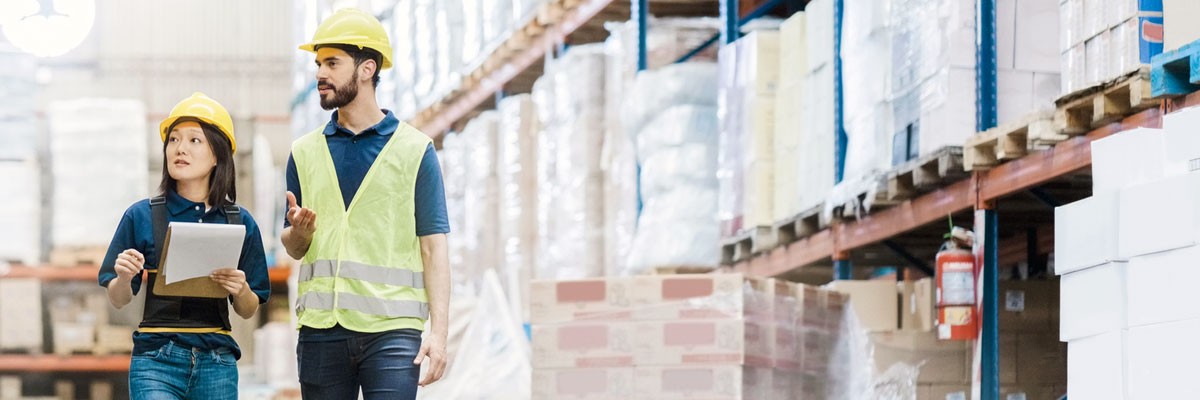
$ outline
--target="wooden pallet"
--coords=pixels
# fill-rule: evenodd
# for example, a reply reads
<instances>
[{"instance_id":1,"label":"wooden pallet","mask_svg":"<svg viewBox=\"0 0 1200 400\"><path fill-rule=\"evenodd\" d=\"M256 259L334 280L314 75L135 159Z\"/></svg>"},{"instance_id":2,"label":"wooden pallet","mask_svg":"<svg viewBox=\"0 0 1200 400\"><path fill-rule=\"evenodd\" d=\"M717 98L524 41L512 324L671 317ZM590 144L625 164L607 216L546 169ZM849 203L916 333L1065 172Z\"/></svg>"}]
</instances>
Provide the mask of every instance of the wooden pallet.
<instances>
[{"instance_id":1,"label":"wooden pallet","mask_svg":"<svg viewBox=\"0 0 1200 400\"><path fill-rule=\"evenodd\" d=\"M1185 45L1175 50L1157 55L1152 58L1150 75L1151 85L1151 95L1155 98L1160 98L1184 95L1200 90L1200 40Z\"/></svg>"},{"instance_id":2,"label":"wooden pallet","mask_svg":"<svg viewBox=\"0 0 1200 400\"><path fill-rule=\"evenodd\" d=\"M775 224L774 228L776 232L777 245L786 245L819 232L822 228L820 221L820 216L823 209L823 205L819 205L800 213L793 217Z\"/></svg>"},{"instance_id":3,"label":"wooden pallet","mask_svg":"<svg viewBox=\"0 0 1200 400\"><path fill-rule=\"evenodd\" d=\"M887 175L887 199L892 201L909 199L921 193L943 186L950 181L957 180L967 176L966 172L963 167L963 149L959 147L946 147L933 153L900 165Z\"/></svg>"},{"instance_id":4,"label":"wooden pallet","mask_svg":"<svg viewBox=\"0 0 1200 400\"><path fill-rule=\"evenodd\" d=\"M1151 97L1150 68L1143 68L1100 85L1069 94L1056 101L1057 109L1054 118L1054 130L1058 133L1070 136L1080 135L1100 126L1113 122L1146 109L1159 106L1160 100Z\"/></svg>"},{"instance_id":5,"label":"wooden pallet","mask_svg":"<svg viewBox=\"0 0 1200 400\"><path fill-rule=\"evenodd\" d=\"M1030 115L1017 121L1011 122L972 136L965 144L963 156L963 166L965 171L985 170L995 166L1002 162L1022 157L1027 154L1030 131L1052 129L1051 113L1038 112Z\"/></svg>"},{"instance_id":6,"label":"wooden pallet","mask_svg":"<svg viewBox=\"0 0 1200 400\"><path fill-rule=\"evenodd\" d=\"M888 208L899 204L903 201L888 198L886 174L880 174L872 178L873 186L867 186L859 187L857 192L853 194L840 204L832 204L833 218L857 218L870 212ZM832 220L821 220L821 227L826 227L832 224ZM870 210L866 209L869 196Z\"/></svg>"},{"instance_id":7,"label":"wooden pallet","mask_svg":"<svg viewBox=\"0 0 1200 400\"><path fill-rule=\"evenodd\" d=\"M758 253L769 250L775 247L777 243L777 239L773 227L767 226L762 226L749 229L737 236L726 241L722 245L722 264L732 264L749 258Z\"/></svg>"},{"instance_id":8,"label":"wooden pallet","mask_svg":"<svg viewBox=\"0 0 1200 400\"><path fill-rule=\"evenodd\" d=\"M77 266L82 264L101 265L107 252L107 248L100 246L83 246L81 247L65 247L53 249L50 253L50 265L55 266Z\"/></svg>"}]
</instances>

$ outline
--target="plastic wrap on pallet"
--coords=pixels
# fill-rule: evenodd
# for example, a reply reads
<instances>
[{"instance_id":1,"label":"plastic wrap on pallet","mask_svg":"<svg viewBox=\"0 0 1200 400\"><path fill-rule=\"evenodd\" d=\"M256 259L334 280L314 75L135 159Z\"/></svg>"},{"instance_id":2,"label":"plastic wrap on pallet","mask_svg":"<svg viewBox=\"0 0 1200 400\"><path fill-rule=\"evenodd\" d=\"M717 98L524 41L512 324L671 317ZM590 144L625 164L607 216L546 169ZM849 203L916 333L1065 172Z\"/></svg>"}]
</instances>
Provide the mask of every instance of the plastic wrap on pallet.
<instances>
[{"instance_id":1,"label":"plastic wrap on pallet","mask_svg":"<svg viewBox=\"0 0 1200 400\"><path fill-rule=\"evenodd\" d=\"M136 100L96 98L54 102L47 107L52 190L51 211L51 243L56 248L87 246L106 246L125 210L133 203L147 196L149 177L147 138L146 113L143 103ZM93 172L102 170L106 173L98 175Z\"/></svg>"},{"instance_id":2,"label":"plastic wrap on pallet","mask_svg":"<svg viewBox=\"0 0 1200 400\"><path fill-rule=\"evenodd\" d=\"M1069 49L1083 43L1084 39L1083 24L1083 0L1065 0L1059 4L1059 24L1060 34L1059 49L1060 53L1064 53Z\"/></svg>"},{"instance_id":3,"label":"plastic wrap on pallet","mask_svg":"<svg viewBox=\"0 0 1200 400\"><path fill-rule=\"evenodd\" d=\"M1110 32L1106 31L1086 41L1085 46L1085 86L1091 86L1102 82L1109 77L1109 73L1112 66L1109 59L1110 55L1109 50L1109 46L1111 39Z\"/></svg>"},{"instance_id":4,"label":"plastic wrap on pallet","mask_svg":"<svg viewBox=\"0 0 1200 400\"><path fill-rule=\"evenodd\" d=\"M475 234L466 230L467 211L466 204L468 168L472 162L468 157L468 139L464 138L463 134L451 132L442 138L442 148L439 152L438 157L442 167L447 210L451 232L455 233L455 239L448 242L448 251L449 263L452 269L451 276L455 287L460 287L468 282L473 277L471 268L474 261L470 258L469 240L465 239Z\"/></svg>"},{"instance_id":5,"label":"plastic wrap on pallet","mask_svg":"<svg viewBox=\"0 0 1200 400\"><path fill-rule=\"evenodd\" d=\"M489 271L473 279L477 282L478 291L470 294L475 301L468 314L457 314L469 321L462 333L457 348L451 355L450 366L438 385L432 385L420 390L417 399L449 399L482 400L501 398L531 398L531 387L530 348L519 319L504 306L505 294L494 272Z\"/></svg>"},{"instance_id":6,"label":"plastic wrap on pallet","mask_svg":"<svg viewBox=\"0 0 1200 400\"><path fill-rule=\"evenodd\" d=\"M35 58L27 53L0 46L0 60L8 66L0 74L0 160L23 160L35 158L37 151L37 126L34 109L37 86L35 79L37 64Z\"/></svg>"},{"instance_id":7,"label":"plastic wrap on pallet","mask_svg":"<svg viewBox=\"0 0 1200 400\"><path fill-rule=\"evenodd\" d=\"M833 117L834 113L833 97L834 89L832 66L828 65L810 73L805 79L805 91L803 100L804 118L799 140L797 161L800 165L797 186L798 197L794 201L799 212L821 205L834 183L835 150Z\"/></svg>"},{"instance_id":8,"label":"plastic wrap on pallet","mask_svg":"<svg viewBox=\"0 0 1200 400\"><path fill-rule=\"evenodd\" d=\"M500 190L497 166L499 155L499 134L498 130L499 116L495 111L488 111L481 114L467 124L461 134L467 165L464 179L465 185L463 206L465 215L461 239L465 242L466 250L463 270L467 272L469 277L479 276L486 270L499 268L503 255L499 239L500 212L499 207Z\"/></svg>"},{"instance_id":9,"label":"plastic wrap on pallet","mask_svg":"<svg viewBox=\"0 0 1200 400\"><path fill-rule=\"evenodd\" d=\"M676 399L712 396L735 399L780 399L807 398L872 399L870 349L866 336L847 316L845 295L823 289L770 279L747 278L739 274L668 275L564 281L534 281L532 288L534 399L563 399L605 398L620 394ZM586 390L565 382L588 382Z\"/></svg>"},{"instance_id":10,"label":"plastic wrap on pallet","mask_svg":"<svg viewBox=\"0 0 1200 400\"><path fill-rule=\"evenodd\" d=\"M11 190L8 195L0 200L0 226L6 227L0 231L0 264L15 261L28 265L37 265L40 258L41 246L41 177L37 163L31 159L21 161L0 161L0 181L17 190Z\"/></svg>"},{"instance_id":11,"label":"plastic wrap on pallet","mask_svg":"<svg viewBox=\"0 0 1200 400\"><path fill-rule=\"evenodd\" d=\"M808 66L807 71L811 72L832 64L833 56L834 27L833 0L813 0L808 3L805 9L807 23L805 28L808 53L807 62Z\"/></svg>"},{"instance_id":12,"label":"plastic wrap on pallet","mask_svg":"<svg viewBox=\"0 0 1200 400\"><path fill-rule=\"evenodd\" d=\"M538 228L537 208L538 196L537 180L538 142L541 127L531 95L524 94L503 99L498 105L500 116L500 159L498 174L500 179L501 197L500 239L504 253L504 262L500 274L501 281L512 302L514 314L523 320L528 320L528 283L536 267Z\"/></svg>"},{"instance_id":13,"label":"plastic wrap on pallet","mask_svg":"<svg viewBox=\"0 0 1200 400\"><path fill-rule=\"evenodd\" d=\"M1067 94L1072 93L1085 87L1086 77L1086 56L1085 45L1079 44L1069 49L1061 57L1061 66L1063 76L1061 94Z\"/></svg>"},{"instance_id":14,"label":"plastic wrap on pallet","mask_svg":"<svg viewBox=\"0 0 1200 400\"><path fill-rule=\"evenodd\" d=\"M629 93L624 123L626 130L634 135L637 146L637 156L643 167L641 174L643 208L637 222L637 228L627 264L622 274L628 275L660 267L716 267L718 260L718 232L714 217L717 205L716 164L718 122L714 100L716 92L716 65L709 63L684 63L643 72L638 76Z\"/></svg>"},{"instance_id":15,"label":"plastic wrap on pallet","mask_svg":"<svg viewBox=\"0 0 1200 400\"><path fill-rule=\"evenodd\" d=\"M19 350L26 352L38 353L43 351L43 318L42 283L38 278L6 278L0 280L0 292L4 292L4 297L0 299L0 350Z\"/></svg>"},{"instance_id":16,"label":"plastic wrap on pallet","mask_svg":"<svg viewBox=\"0 0 1200 400\"><path fill-rule=\"evenodd\" d=\"M660 97L664 94L699 96L711 95L711 91L705 91L705 84L695 88L693 94L673 89L629 96L637 66L637 25L632 21L619 23L613 22L604 24L611 34L605 44L607 52L606 97L606 129L601 167L604 171L605 243L606 275L617 275L631 273L629 262L638 216L638 153L653 154L658 147L693 141L685 138L682 142L637 145L632 140L636 133L627 129L626 119L634 122L629 125L640 126L655 115L652 110L663 110L660 106L649 106L642 109L632 109L628 104L635 103L641 105L674 100ZM649 70L673 65L675 61L718 34L721 21L713 18L651 18L648 22L646 63ZM716 59L717 45L710 45L689 59L689 63L709 62ZM638 140L674 139L655 135L637 135ZM645 103L626 101L630 98L648 99Z\"/></svg>"},{"instance_id":17,"label":"plastic wrap on pallet","mask_svg":"<svg viewBox=\"0 0 1200 400\"><path fill-rule=\"evenodd\" d=\"M543 279L592 277L604 275L604 206L602 202L604 185L601 157L605 132L605 55L603 43L573 47L563 57L548 62L545 75L534 84L534 95L543 128L539 144L538 178L537 186L539 193L538 266L536 276Z\"/></svg>"},{"instance_id":18,"label":"plastic wrap on pallet","mask_svg":"<svg viewBox=\"0 0 1200 400\"><path fill-rule=\"evenodd\" d=\"M845 179L854 179L889 167L892 130L890 98L893 78L891 65L893 61L891 54L893 23L882 24L874 23L876 13L889 11L891 0L880 3L847 3L844 11L843 42L842 56L843 60L843 118L848 141L843 175ZM904 68L913 69L914 63Z\"/></svg>"},{"instance_id":19,"label":"plastic wrap on pallet","mask_svg":"<svg viewBox=\"0 0 1200 400\"><path fill-rule=\"evenodd\" d=\"M773 210L772 221L780 221L798 214L801 210L798 201L804 159L800 155L800 142L805 134L804 129L809 111L805 108L807 56L806 40L804 36L806 20L804 13L796 13L781 25L780 34L779 80L774 103L775 115L772 150L774 162Z\"/></svg>"}]
</instances>

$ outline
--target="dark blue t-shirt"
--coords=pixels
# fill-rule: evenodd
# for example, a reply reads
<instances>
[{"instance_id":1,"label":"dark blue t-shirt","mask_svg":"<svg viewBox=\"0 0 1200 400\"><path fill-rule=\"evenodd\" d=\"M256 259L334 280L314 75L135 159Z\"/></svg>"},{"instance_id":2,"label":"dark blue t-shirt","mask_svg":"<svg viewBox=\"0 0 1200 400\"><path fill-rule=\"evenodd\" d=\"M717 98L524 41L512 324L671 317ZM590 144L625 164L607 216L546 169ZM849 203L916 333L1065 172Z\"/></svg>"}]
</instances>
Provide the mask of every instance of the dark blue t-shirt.
<instances>
[{"instance_id":1,"label":"dark blue t-shirt","mask_svg":"<svg viewBox=\"0 0 1200 400\"><path fill-rule=\"evenodd\" d=\"M363 180L379 154L401 124L391 111L385 110L385 117L379 123L361 132L357 135L338 124L338 113L334 112L323 130L333 163L345 206L349 207ZM414 190L416 236L424 236L450 232L441 170L434 147L431 143L424 154L419 167ZM301 328L300 341L331 341L340 340L360 335L339 326L329 329ZM299 205L303 207L302 190L294 159L289 157L286 172L286 189L294 194ZM291 226L285 217L284 228Z\"/></svg>"},{"instance_id":2,"label":"dark blue t-shirt","mask_svg":"<svg viewBox=\"0 0 1200 400\"><path fill-rule=\"evenodd\" d=\"M135 203L127 209L116 230L98 274L98 283L105 288L116 277L115 262L118 255L128 249L135 249L145 256L144 269L155 270L158 264L158 247L154 240L153 221L149 200L145 199ZM238 269L245 273L247 284L258 297L260 304L265 302L270 294L270 283L260 231L251 214L242 207L241 214L242 223L246 228ZM235 356L240 358L240 348L231 336L217 333L202 334L184 333L138 333L134 334L134 354L157 350L172 340L181 345L211 350L226 348L232 350ZM168 189L166 196L166 205L168 212L168 222L228 223L224 211L218 207L206 211L203 203L193 202ZM134 295L139 292L143 276L139 274L132 279L131 285Z\"/></svg>"}]
</instances>

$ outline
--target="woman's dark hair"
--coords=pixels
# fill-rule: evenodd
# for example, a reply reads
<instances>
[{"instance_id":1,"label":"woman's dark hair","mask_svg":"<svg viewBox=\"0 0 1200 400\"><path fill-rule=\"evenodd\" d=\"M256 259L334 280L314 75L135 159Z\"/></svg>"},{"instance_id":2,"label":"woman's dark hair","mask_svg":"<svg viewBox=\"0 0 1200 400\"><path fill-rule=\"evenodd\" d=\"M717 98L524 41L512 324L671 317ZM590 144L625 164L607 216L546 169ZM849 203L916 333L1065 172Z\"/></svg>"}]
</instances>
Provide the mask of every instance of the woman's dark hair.
<instances>
[{"instance_id":1,"label":"woman's dark hair","mask_svg":"<svg viewBox=\"0 0 1200 400\"><path fill-rule=\"evenodd\" d=\"M214 208L235 204L237 198L235 181L236 171L231 144L227 136L214 126L194 118L184 117L174 122L168 129L168 133L182 122L198 122L216 159L216 164L210 177L207 204ZM159 188L160 194L165 195L168 190L176 191L176 180L170 176L167 166L167 159L166 155L168 140L163 140L163 153L162 176Z\"/></svg>"},{"instance_id":2,"label":"woman's dark hair","mask_svg":"<svg viewBox=\"0 0 1200 400\"><path fill-rule=\"evenodd\" d=\"M356 68L367 60L371 60L375 61L376 67L372 79L373 87L377 87L380 81L380 72L383 66L381 53L372 49L364 47L360 49L358 46L343 44L325 44L315 46L313 50L318 50L323 47L337 48L347 53L354 61Z\"/></svg>"}]
</instances>

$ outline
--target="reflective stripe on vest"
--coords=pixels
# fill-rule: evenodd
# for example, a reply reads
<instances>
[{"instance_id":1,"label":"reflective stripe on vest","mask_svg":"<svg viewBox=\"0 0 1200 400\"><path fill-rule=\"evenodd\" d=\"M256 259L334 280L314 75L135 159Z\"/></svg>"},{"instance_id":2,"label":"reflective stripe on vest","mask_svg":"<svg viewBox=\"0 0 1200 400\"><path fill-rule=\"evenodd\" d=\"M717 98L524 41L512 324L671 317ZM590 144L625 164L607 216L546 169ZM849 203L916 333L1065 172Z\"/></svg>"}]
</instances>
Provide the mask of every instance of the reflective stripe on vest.
<instances>
[{"instance_id":1,"label":"reflective stripe on vest","mask_svg":"<svg viewBox=\"0 0 1200 400\"><path fill-rule=\"evenodd\" d=\"M336 262L332 260L317 260L310 264L301 264L299 272L299 281L304 282L315 278L338 277L363 281L367 282L424 289L424 281L423 272L371 265L348 261L342 261L340 274L337 270Z\"/></svg>"},{"instance_id":2,"label":"reflective stripe on vest","mask_svg":"<svg viewBox=\"0 0 1200 400\"><path fill-rule=\"evenodd\" d=\"M423 302L407 300L387 300L344 293L337 293L336 308L355 311L367 314L391 317L415 317L428 320L428 304ZM335 309L335 294L325 292L309 292L300 297L297 301L297 311L314 310L323 310L330 311Z\"/></svg>"}]
</instances>

